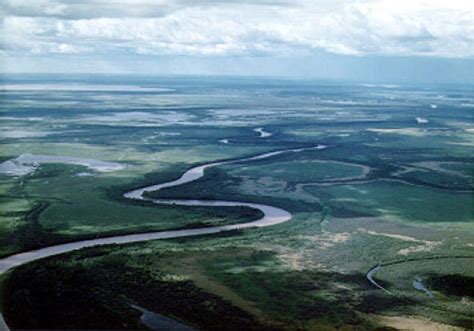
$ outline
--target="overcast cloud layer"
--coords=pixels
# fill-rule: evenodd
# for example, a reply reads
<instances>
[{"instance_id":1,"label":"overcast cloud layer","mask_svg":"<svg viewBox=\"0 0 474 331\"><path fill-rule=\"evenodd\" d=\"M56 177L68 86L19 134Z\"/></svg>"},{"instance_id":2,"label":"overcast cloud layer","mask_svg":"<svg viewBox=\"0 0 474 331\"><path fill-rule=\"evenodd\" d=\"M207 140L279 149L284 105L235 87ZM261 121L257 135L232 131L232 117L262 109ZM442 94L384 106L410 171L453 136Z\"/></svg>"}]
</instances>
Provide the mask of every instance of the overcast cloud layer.
<instances>
[{"instance_id":1,"label":"overcast cloud layer","mask_svg":"<svg viewBox=\"0 0 474 331\"><path fill-rule=\"evenodd\" d=\"M307 56L322 50L330 53L361 56L369 55L398 56L419 56L453 58L472 58L474 54L474 0L426 0L322 1L250 1L212 0L202 1L180 0L117 0L113 1L99 0L5 0L2 6L4 19L3 30L3 51L5 56L59 54L130 54L153 55L214 56Z\"/></svg>"}]
</instances>

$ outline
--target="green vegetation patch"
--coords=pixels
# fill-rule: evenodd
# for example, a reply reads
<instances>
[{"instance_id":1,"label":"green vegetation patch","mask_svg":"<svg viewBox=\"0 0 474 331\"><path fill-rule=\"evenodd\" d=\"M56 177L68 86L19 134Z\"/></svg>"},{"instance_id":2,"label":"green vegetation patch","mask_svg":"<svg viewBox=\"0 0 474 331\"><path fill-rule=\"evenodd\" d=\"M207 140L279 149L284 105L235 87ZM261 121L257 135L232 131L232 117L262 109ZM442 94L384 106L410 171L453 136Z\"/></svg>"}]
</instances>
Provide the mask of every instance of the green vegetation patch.
<instances>
[{"instance_id":1,"label":"green vegetation patch","mask_svg":"<svg viewBox=\"0 0 474 331\"><path fill-rule=\"evenodd\" d=\"M329 194L332 198L327 198L329 205L333 202L338 204L349 210L355 209L369 213L375 213L386 216L392 215L408 221L431 222L472 222L474 219L474 204L471 193L450 192L414 186L393 182L376 182L367 184L351 185L342 185L324 188L324 193ZM322 190L314 187L307 187L306 190L318 196Z\"/></svg>"},{"instance_id":2,"label":"green vegetation patch","mask_svg":"<svg viewBox=\"0 0 474 331\"><path fill-rule=\"evenodd\" d=\"M261 218L264 214L259 210L242 207L195 207L159 205L148 202L132 201L123 197L123 193L136 187L149 185L177 178L184 170L186 165L180 165L150 174L133 182L129 177L111 177L93 173L89 176L76 176L84 171L83 167L57 164L42 165L34 174L24 178L21 184L12 187L6 192L10 194L0 197L2 205L0 213L0 238L3 238L0 245L0 256L59 243L96 237L184 228L191 228L248 222Z\"/></svg>"},{"instance_id":3,"label":"green vegetation patch","mask_svg":"<svg viewBox=\"0 0 474 331\"><path fill-rule=\"evenodd\" d=\"M11 242L11 234L21 229L24 225L24 217L28 214L32 207L32 203L28 200L9 196L0 196L0 242L2 243L0 246L0 256L7 255L15 252L17 243Z\"/></svg>"},{"instance_id":4,"label":"green vegetation patch","mask_svg":"<svg viewBox=\"0 0 474 331\"><path fill-rule=\"evenodd\" d=\"M309 203L298 199L298 196L287 192L276 192L265 194L259 194L256 192L242 192L239 186L244 182L241 178L229 175L225 170L217 168L206 169L205 176L195 181L171 188L165 188L159 191L153 192L146 192L146 196L154 198L168 198L191 199L225 200L238 201L266 204L282 208L292 212L303 211L321 211L321 206L316 202Z\"/></svg>"},{"instance_id":5,"label":"green vegetation patch","mask_svg":"<svg viewBox=\"0 0 474 331\"><path fill-rule=\"evenodd\" d=\"M352 295L351 291L364 289L368 288L363 275L348 276L335 273L328 273L313 271L276 271L266 267L259 271L258 265L269 265L264 261L269 259L268 253L262 252L256 252L231 260L222 260L226 256L221 254L221 260L215 260L207 268L212 277L233 290L245 299L256 304L259 309L263 310L274 320L280 321L287 325L298 325L302 328L307 323L317 319L325 321L335 327L348 324L355 325L364 323L350 307L355 305L356 296Z\"/></svg>"},{"instance_id":6,"label":"green vegetation patch","mask_svg":"<svg viewBox=\"0 0 474 331\"><path fill-rule=\"evenodd\" d=\"M418 171L413 171L403 175L403 178L413 179L417 182L421 183L432 184L439 186L453 189L464 190L473 190L474 186L474 179L470 177L466 178L452 173L437 172L424 170Z\"/></svg>"},{"instance_id":7,"label":"green vegetation patch","mask_svg":"<svg viewBox=\"0 0 474 331\"><path fill-rule=\"evenodd\" d=\"M231 175L242 176L253 178L272 177L292 182L303 182L324 180L331 179L343 179L349 177L357 177L363 175L365 167L354 164L350 164L333 161L311 160L303 160L305 161L283 162L279 162L254 166L250 165L244 165L230 172Z\"/></svg>"},{"instance_id":8,"label":"green vegetation patch","mask_svg":"<svg viewBox=\"0 0 474 331\"><path fill-rule=\"evenodd\" d=\"M157 269L151 270L145 265L130 262L130 256L116 254L101 256L101 249L91 249L84 258L79 252L74 260L65 260L57 258L37 262L18 268L6 281L3 294L4 306L4 314L10 326L21 329L95 329L99 328L114 329L146 329L139 321L139 313L130 307L132 303L141 306L149 310L206 330L242 329L247 330L264 330L268 328L250 315L217 296L206 292L196 287L191 281L178 279Z\"/></svg>"},{"instance_id":9,"label":"green vegetation patch","mask_svg":"<svg viewBox=\"0 0 474 331\"><path fill-rule=\"evenodd\" d=\"M463 297L467 296L474 299L474 276L469 276L458 274L448 274L446 275L432 275L426 279L427 286L431 289L441 292L447 296L454 296Z\"/></svg>"}]
</instances>

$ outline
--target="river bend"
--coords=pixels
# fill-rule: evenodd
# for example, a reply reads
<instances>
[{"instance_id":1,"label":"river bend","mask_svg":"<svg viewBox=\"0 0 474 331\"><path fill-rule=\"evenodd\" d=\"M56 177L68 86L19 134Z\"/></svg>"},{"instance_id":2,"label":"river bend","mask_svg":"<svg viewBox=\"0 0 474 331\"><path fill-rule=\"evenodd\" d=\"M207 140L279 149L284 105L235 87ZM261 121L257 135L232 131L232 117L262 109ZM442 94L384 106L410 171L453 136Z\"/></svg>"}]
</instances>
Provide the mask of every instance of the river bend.
<instances>
[{"instance_id":1,"label":"river bend","mask_svg":"<svg viewBox=\"0 0 474 331\"><path fill-rule=\"evenodd\" d=\"M312 147L283 150L265 153L251 157L217 162L213 162L191 168L184 173L181 177L175 180L133 190L124 194L125 198L152 202L158 204L219 207L224 206L240 206L258 209L263 213L263 217L257 220L244 223L187 229L174 230L117 236L86 240L51 246L9 256L0 260L0 275L13 268L18 266L44 258L85 248L99 245L122 244L161 239L167 239L212 234L232 230L256 227L266 227L289 221L292 216L288 211L274 206L237 201L215 200L171 199L153 199L145 196L145 192L152 192L189 183L203 177L206 169L220 165L244 162L264 159L285 153L294 153L311 150L320 150L326 148L323 144ZM9 330L2 316L0 313L0 330Z\"/></svg>"}]
</instances>

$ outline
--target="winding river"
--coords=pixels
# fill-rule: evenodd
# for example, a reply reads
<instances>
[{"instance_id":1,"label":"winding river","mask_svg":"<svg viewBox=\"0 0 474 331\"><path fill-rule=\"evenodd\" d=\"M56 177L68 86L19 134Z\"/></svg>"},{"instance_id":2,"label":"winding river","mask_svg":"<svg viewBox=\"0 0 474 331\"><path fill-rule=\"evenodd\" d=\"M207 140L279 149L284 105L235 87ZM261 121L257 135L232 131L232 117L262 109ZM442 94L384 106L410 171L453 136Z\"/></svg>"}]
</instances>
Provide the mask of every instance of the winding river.
<instances>
[{"instance_id":1,"label":"winding river","mask_svg":"<svg viewBox=\"0 0 474 331\"><path fill-rule=\"evenodd\" d=\"M52 246L13 255L0 260L0 275L15 267L44 258L80 249L99 245L120 244L139 242L161 239L167 239L219 233L225 231L248 228L272 226L290 220L292 216L289 212L281 208L260 204L236 201L219 200L161 199L153 199L145 196L145 192L151 192L180 185L191 182L203 177L206 169L220 165L244 162L264 159L285 153L294 153L311 150L320 150L326 148L323 144L312 147L282 150L266 153L251 157L218 162L214 162L194 167L188 170L179 179L133 190L124 194L125 198L152 202L158 204L219 207L224 206L242 206L257 209L263 213L263 217L257 220L245 223L188 229L175 230L108 237L89 240L85 240ZM2 316L0 313L0 330L9 330Z\"/></svg>"}]
</instances>

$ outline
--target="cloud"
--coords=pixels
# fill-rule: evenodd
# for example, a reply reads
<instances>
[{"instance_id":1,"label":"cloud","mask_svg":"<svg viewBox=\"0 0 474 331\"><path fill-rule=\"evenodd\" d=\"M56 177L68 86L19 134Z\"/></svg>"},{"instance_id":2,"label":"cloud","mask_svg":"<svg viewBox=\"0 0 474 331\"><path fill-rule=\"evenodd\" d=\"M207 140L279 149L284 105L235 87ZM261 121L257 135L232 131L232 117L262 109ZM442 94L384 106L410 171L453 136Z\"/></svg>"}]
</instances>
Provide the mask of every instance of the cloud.
<instances>
[{"instance_id":1,"label":"cloud","mask_svg":"<svg viewBox=\"0 0 474 331\"><path fill-rule=\"evenodd\" d=\"M255 3L251 1L210 0L197 2L188 0L173 1L157 0L117 0L113 1L95 0L86 1L46 0L27 1L23 0L9 0L4 3L3 47L8 53L35 54L62 53L112 54L222 56L306 56L321 50L337 54L358 55L422 56L456 58L472 58L474 54L474 2L455 0L415 0L403 2L392 0L364 1L307 1L291 2L274 0Z\"/></svg>"},{"instance_id":2,"label":"cloud","mask_svg":"<svg viewBox=\"0 0 474 331\"><path fill-rule=\"evenodd\" d=\"M165 15L172 9L173 5L167 1L138 0L134 1L128 0L117 0L113 1L95 0L90 0L86 1L82 0L37 0L33 1L27 0L5 0L2 6L2 10L6 16L31 17L52 17L60 19L86 19L104 17L159 17Z\"/></svg>"},{"instance_id":3,"label":"cloud","mask_svg":"<svg viewBox=\"0 0 474 331\"><path fill-rule=\"evenodd\" d=\"M243 4L256 4L259 6L289 6L293 2L285 0L260 0L257 2L253 0L202 0L198 1L192 0L33 0L5 0L1 6L3 13L8 16L33 17L53 17L61 19L81 19L102 18L145 17L161 17L186 7L215 7L224 5Z\"/></svg>"}]
</instances>

